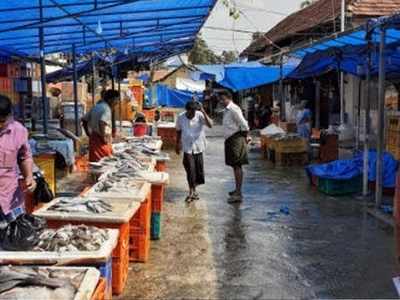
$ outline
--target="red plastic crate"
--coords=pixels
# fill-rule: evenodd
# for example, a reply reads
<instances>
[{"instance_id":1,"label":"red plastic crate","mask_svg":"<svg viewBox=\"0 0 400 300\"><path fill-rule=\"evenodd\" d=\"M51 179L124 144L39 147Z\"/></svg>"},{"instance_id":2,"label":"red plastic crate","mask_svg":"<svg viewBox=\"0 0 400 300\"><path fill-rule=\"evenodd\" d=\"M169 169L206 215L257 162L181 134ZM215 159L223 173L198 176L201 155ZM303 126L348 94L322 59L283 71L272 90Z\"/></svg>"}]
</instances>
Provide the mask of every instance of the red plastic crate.
<instances>
[{"instance_id":1,"label":"red plastic crate","mask_svg":"<svg viewBox=\"0 0 400 300\"><path fill-rule=\"evenodd\" d=\"M86 156L79 156L75 158L75 163L76 171L79 172L87 172L89 168L89 164L88 157Z\"/></svg>"},{"instance_id":2,"label":"red plastic crate","mask_svg":"<svg viewBox=\"0 0 400 300\"><path fill-rule=\"evenodd\" d=\"M145 234L150 232L151 214L151 193L149 193L149 194L145 201L142 202L140 207L130 221L130 235L134 234L138 235L139 234Z\"/></svg>"},{"instance_id":3,"label":"red plastic crate","mask_svg":"<svg viewBox=\"0 0 400 300\"><path fill-rule=\"evenodd\" d=\"M166 172L167 167L166 165L166 161L157 161L155 168L157 172Z\"/></svg>"},{"instance_id":4,"label":"red plastic crate","mask_svg":"<svg viewBox=\"0 0 400 300\"><path fill-rule=\"evenodd\" d=\"M160 213L162 210L164 198L164 184L158 185L153 184L151 194L152 192L152 205L151 212L154 213Z\"/></svg>"},{"instance_id":5,"label":"red plastic crate","mask_svg":"<svg viewBox=\"0 0 400 300\"><path fill-rule=\"evenodd\" d=\"M145 235L131 235L130 239L129 258L130 262L136 262L145 263L148 261L150 252L150 233L149 233Z\"/></svg>"},{"instance_id":6,"label":"red plastic crate","mask_svg":"<svg viewBox=\"0 0 400 300\"><path fill-rule=\"evenodd\" d=\"M100 278L99 282L91 298L91 300L103 300L107 299L105 297L106 281L104 278Z\"/></svg>"},{"instance_id":7,"label":"red plastic crate","mask_svg":"<svg viewBox=\"0 0 400 300\"><path fill-rule=\"evenodd\" d=\"M129 268L129 252L127 252L127 255L122 256L118 258L113 258L112 266L113 268L112 276L113 288L113 294L116 295L121 295L126 285L128 276Z\"/></svg>"},{"instance_id":8,"label":"red plastic crate","mask_svg":"<svg viewBox=\"0 0 400 300\"><path fill-rule=\"evenodd\" d=\"M130 232L130 228L129 223L119 224L76 221L49 220L47 220L48 228L59 228L68 224L77 225L85 224L91 226L95 226L99 228L119 229L119 234L118 243L113 251L112 255L113 259L112 270L112 286L113 294L120 295L125 287L126 281L121 280L121 275L113 275L116 274L123 274L128 272L129 263L123 263L129 260L129 250Z\"/></svg>"}]
</instances>

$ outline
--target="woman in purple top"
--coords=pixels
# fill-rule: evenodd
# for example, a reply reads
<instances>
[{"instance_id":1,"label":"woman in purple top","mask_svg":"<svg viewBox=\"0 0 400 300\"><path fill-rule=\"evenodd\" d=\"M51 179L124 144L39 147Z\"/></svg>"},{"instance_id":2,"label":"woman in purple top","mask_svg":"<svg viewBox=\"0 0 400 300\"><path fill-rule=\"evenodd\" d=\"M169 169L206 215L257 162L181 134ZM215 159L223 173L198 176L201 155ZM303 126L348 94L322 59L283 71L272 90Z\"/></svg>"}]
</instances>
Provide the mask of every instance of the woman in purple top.
<instances>
[{"instance_id":1,"label":"woman in purple top","mask_svg":"<svg viewBox=\"0 0 400 300\"><path fill-rule=\"evenodd\" d=\"M27 189L31 191L35 190L36 184L34 180L32 171L33 163L31 151L28 142L28 131L22 124L14 120L12 113L12 104L9 98L0 94L0 209L0 222L4 224L4 221L10 222L14 220L20 215L24 213L24 201L23 194L18 183L18 166L24 178L24 182Z\"/></svg>"}]
</instances>

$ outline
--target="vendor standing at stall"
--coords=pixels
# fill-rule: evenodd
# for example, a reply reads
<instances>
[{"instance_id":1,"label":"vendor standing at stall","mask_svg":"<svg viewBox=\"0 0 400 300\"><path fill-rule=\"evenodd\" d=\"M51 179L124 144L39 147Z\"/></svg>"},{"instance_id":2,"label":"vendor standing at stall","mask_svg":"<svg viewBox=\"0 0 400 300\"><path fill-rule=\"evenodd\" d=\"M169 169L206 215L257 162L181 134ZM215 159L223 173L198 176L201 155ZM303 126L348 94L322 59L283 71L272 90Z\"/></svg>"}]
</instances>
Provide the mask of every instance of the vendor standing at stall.
<instances>
[{"instance_id":1,"label":"vendor standing at stall","mask_svg":"<svg viewBox=\"0 0 400 300\"><path fill-rule=\"evenodd\" d=\"M32 192L35 190L36 183L33 177L33 161L31 152L28 141L28 131L22 124L14 120L12 113L12 104L10 99L0 94L0 205L1 209L0 216L0 225L2 226L15 220L21 215L25 213L23 192L19 185L19 176L18 167L24 179L25 188Z\"/></svg>"},{"instance_id":2,"label":"vendor standing at stall","mask_svg":"<svg viewBox=\"0 0 400 300\"><path fill-rule=\"evenodd\" d=\"M112 110L119 100L119 93L114 90L106 90L103 95L103 100L100 100L82 119L82 124L86 134L89 138L89 162L96 162L100 160L104 157L111 156L112 154Z\"/></svg>"},{"instance_id":3,"label":"vendor standing at stall","mask_svg":"<svg viewBox=\"0 0 400 300\"><path fill-rule=\"evenodd\" d=\"M298 107L298 110L296 114L296 120L297 132L301 137L306 139L310 139L311 133L311 120L312 116L311 112L307 107L308 101L306 100L302 100Z\"/></svg>"}]
</instances>

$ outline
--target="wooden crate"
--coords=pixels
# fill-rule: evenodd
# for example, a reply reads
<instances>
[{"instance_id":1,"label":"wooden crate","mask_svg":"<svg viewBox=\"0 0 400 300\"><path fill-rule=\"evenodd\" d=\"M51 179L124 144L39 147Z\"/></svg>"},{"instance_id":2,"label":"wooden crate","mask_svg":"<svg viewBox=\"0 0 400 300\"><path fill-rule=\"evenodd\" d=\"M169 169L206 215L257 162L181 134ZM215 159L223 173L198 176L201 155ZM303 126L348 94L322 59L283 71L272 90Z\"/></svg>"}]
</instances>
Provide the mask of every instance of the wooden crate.
<instances>
[{"instance_id":1,"label":"wooden crate","mask_svg":"<svg viewBox=\"0 0 400 300\"><path fill-rule=\"evenodd\" d=\"M305 139L297 138L295 139L277 140L273 140L270 144L273 149L274 150L279 153L298 153L307 152L307 142Z\"/></svg>"},{"instance_id":2,"label":"wooden crate","mask_svg":"<svg viewBox=\"0 0 400 300\"><path fill-rule=\"evenodd\" d=\"M286 153L279 152L275 152L274 158L274 162L278 165L283 166L304 166L308 161L308 153L306 152Z\"/></svg>"}]
</instances>

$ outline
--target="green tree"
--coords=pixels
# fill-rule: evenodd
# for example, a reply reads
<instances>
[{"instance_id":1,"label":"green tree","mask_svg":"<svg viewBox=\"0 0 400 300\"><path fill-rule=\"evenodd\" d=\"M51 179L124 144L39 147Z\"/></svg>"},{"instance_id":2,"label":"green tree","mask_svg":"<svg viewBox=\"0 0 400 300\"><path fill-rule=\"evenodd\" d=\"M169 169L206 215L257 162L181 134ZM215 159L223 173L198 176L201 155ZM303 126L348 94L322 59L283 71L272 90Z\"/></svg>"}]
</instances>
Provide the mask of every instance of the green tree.
<instances>
[{"instance_id":1,"label":"green tree","mask_svg":"<svg viewBox=\"0 0 400 300\"><path fill-rule=\"evenodd\" d=\"M220 62L220 60L218 56L210 49L204 39L200 36L199 36L195 42L193 49L190 51L189 56L189 62L192 64L216 64Z\"/></svg>"},{"instance_id":2,"label":"green tree","mask_svg":"<svg viewBox=\"0 0 400 300\"><path fill-rule=\"evenodd\" d=\"M225 64L233 63L233 62L237 61L237 60L239 56L237 52L235 51L223 51L221 56L220 57L220 61Z\"/></svg>"}]
</instances>

